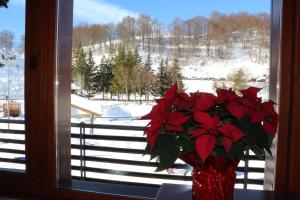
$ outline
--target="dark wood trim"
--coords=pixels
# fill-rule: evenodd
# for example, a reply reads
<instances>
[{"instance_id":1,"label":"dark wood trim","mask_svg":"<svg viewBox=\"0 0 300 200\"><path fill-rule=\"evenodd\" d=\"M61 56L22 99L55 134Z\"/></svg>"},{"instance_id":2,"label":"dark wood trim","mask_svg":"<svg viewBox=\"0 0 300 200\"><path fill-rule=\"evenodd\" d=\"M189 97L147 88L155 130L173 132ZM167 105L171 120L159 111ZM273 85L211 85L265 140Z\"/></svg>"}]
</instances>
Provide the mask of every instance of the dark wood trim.
<instances>
[{"instance_id":1,"label":"dark wood trim","mask_svg":"<svg viewBox=\"0 0 300 200\"><path fill-rule=\"evenodd\" d=\"M279 83L280 65L280 56L281 34L281 24L282 4L282 0L272 0L271 3L271 40L270 59L271 57L270 64L270 80L269 87L270 99L275 102L279 103L279 87L280 81ZM264 190L274 190L275 171L276 161L276 157L277 137L273 140L272 152L272 156L268 154L266 156L265 171ZM278 112L278 105L277 110Z\"/></svg>"},{"instance_id":2,"label":"dark wood trim","mask_svg":"<svg viewBox=\"0 0 300 200\"><path fill-rule=\"evenodd\" d=\"M36 0L26 0L26 14L25 76L26 138L26 159L27 169L26 173L15 173L11 172L1 173L0 186L0 192L21 193L45 198L50 197L57 199L72 199L76 200L83 199L97 200L104 199L137 199L129 197L122 197L110 194L101 194L61 188L57 187L59 181L61 185L70 185L70 150L69 146L70 134L69 110L70 100L68 90L70 90L70 81L71 37L70 24L72 20L72 0L65 1L61 0L44 1ZM279 102L280 122L276 154L276 165L275 169L268 168L271 175L269 177L275 176L275 184L271 182L271 187L279 191L300 191L300 145L296 145L300 140L300 123L296 123L300 120L300 106L298 102L300 98L300 59L299 55L300 41L300 1L290 0L273 0L273 9L272 50L272 71L276 72L279 61L280 65L280 78L275 73L271 73L271 85L275 87L280 79L280 96ZM271 98L276 100L277 94L277 88L271 87ZM37 67L30 66L30 59L36 59ZM59 24L57 18L57 8L59 8ZM56 88L55 80L57 79L60 87ZM58 63L58 71L55 70Z\"/></svg>"},{"instance_id":3,"label":"dark wood trim","mask_svg":"<svg viewBox=\"0 0 300 200\"><path fill-rule=\"evenodd\" d=\"M26 173L20 173L8 172L1 174L0 187L1 192L17 194L18 193L34 195L44 197L48 196L51 190L56 187L56 150L54 132L55 134L55 110L53 105L55 105L54 98L55 90L54 85L55 81L56 47L55 41L56 33L56 0L50 1L30 0L26 0L25 57L25 128L26 138L25 142L26 148L25 152L26 156Z\"/></svg>"},{"instance_id":4,"label":"dark wood trim","mask_svg":"<svg viewBox=\"0 0 300 200\"><path fill-rule=\"evenodd\" d=\"M57 26L57 58L56 77L57 81L56 90L56 121L57 165L57 169L58 181L60 186L70 186L72 181L71 172L71 125L70 121L71 117L70 109L71 101L71 74L72 52L72 41L73 19L73 0L66 1L59 1L58 17Z\"/></svg>"},{"instance_id":5,"label":"dark wood trim","mask_svg":"<svg viewBox=\"0 0 300 200\"><path fill-rule=\"evenodd\" d=\"M56 176L55 177L56 169L52 166L56 163L55 158L54 134L55 130L55 111L53 107L54 103L54 91L56 52L55 38L56 34L56 0L51 1L27 0L26 19L26 41L25 74L25 98L26 116L25 120L26 130L26 158L27 172L29 177L27 183L32 182L32 190L28 192L42 196L47 196L50 188L55 186ZM36 68L29 65L31 59L35 59L37 64Z\"/></svg>"},{"instance_id":6,"label":"dark wood trim","mask_svg":"<svg viewBox=\"0 0 300 200\"><path fill-rule=\"evenodd\" d=\"M30 184L26 184L26 181L28 177L28 175L26 172L18 171L10 171L0 170L0 192L15 192L15 190L22 191L26 191L27 187ZM28 26L26 25L29 23L26 23L25 37L28 38L28 34L26 34L26 30L28 30ZM26 9L29 7L26 1L25 5ZM27 9L26 11L26 19L28 18ZM27 52L25 49L25 54L26 56Z\"/></svg>"},{"instance_id":7,"label":"dark wood trim","mask_svg":"<svg viewBox=\"0 0 300 200\"><path fill-rule=\"evenodd\" d=\"M281 34L280 71L280 93L279 114L280 112L279 121L280 121L278 134L275 176L275 185L274 189L278 191L300 191L300 144L299 146L300 138L300 106L299 102L300 96L300 59L299 55L300 45L300 2L293 0L283 0L282 7L281 30L282 30Z\"/></svg>"}]
</instances>

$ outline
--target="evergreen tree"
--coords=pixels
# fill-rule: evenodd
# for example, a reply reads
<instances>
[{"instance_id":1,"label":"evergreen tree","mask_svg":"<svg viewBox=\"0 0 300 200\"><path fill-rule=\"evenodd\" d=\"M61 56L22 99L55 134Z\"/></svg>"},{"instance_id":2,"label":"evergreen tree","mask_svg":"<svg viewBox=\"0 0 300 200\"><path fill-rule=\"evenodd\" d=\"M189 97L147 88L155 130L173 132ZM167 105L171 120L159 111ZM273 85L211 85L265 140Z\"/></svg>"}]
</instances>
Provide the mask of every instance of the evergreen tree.
<instances>
[{"instance_id":1,"label":"evergreen tree","mask_svg":"<svg viewBox=\"0 0 300 200\"><path fill-rule=\"evenodd\" d=\"M143 92L143 66L141 57L139 54L137 49L135 49L133 53L133 66L131 74L131 85L132 91L134 94L136 100L136 94L138 94L141 98L141 96Z\"/></svg>"},{"instance_id":2,"label":"evergreen tree","mask_svg":"<svg viewBox=\"0 0 300 200\"><path fill-rule=\"evenodd\" d=\"M170 82L169 80L167 66L166 64L168 64L167 59L164 63L164 61L162 58L158 69L158 73L156 75L156 81L153 93L156 97L157 96L161 97L165 95L165 93L170 86Z\"/></svg>"},{"instance_id":3,"label":"evergreen tree","mask_svg":"<svg viewBox=\"0 0 300 200\"><path fill-rule=\"evenodd\" d=\"M94 87L97 92L102 92L103 98L104 100L104 97L105 93L109 92L109 91L113 77L113 71L114 65L113 58L109 58L107 59L103 56L101 60L101 63L99 67L98 68L93 80L94 84L95 84Z\"/></svg>"},{"instance_id":4,"label":"evergreen tree","mask_svg":"<svg viewBox=\"0 0 300 200\"><path fill-rule=\"evenodd\" d=\"M92 95L93 87L93 77L95 73L96 69L95 62L93 58L92 51L90 48L88 51L88 55L86 63L86 68L84 72L84 88L87 92L89 97L90 96Z\"/></svg>"},{"instance_id":5,"label":"evergreen tree","mask_svg":"<svg viewBox=\"0 0 300 200\"><path fill-rule=\"evenodd\" d=\"M72 78L74 81L79 79L79 84L81 89L81 93L85 86L84 87L84 82L87 66L88 65L86 61L86 54L83 49L81 42L74 50L74 55L73 53L74 59L72 60L74 60L72 72Z\"/></svg>"},{"instance_id":6,"label":"evergreen tree","mask_svg":"<svg viewBox=\"0 0 300 200\"><path fill-rule=\"evenodd\" d=\"M130 73L128 67L128 57L126 53L125 47L122 45L121 45L118 50L118 52L115 58L115 67L113 73L113 77L114 75L110 89L111 93L117 93L118 95L118 100L119 98L119 94L123 92L123 93L127 94L126 95L127 100L129 97L129 78Z\"/></svg>"},{"instance_id":7,"label":"evergreen tree","mask_svg":"<svg viewBox=\"0 0 300 200\"><path fill-rule=\"evenodd\" d=\"M103 91L100 89L101 81L101 67L105 60L105 56L102 56L100 63L100 65L95 65L92 78L92 89L93 93L99 93Z\"/></svg>"},{"instance_id":8,"label":"evergreen tree","mask_svg":"<svg viewBox=\"0 0 300 200\"><path fill-rule=\"evenodd\" d=\"M145 61L145 63L143 67L142 73L143 87L143 93L145 96L145 100L149 100L149 96L151 92L153 86L154 87L155 87L154 80L155 80L155 76L154 73L152 69L152 62L150 53L149 52Z\"/></svg>"},{"instance_id":9,"label":"evergreen tree","mask_svg":"<svg viewBox=\"0 0 300 200\"><path fill-rule=\"evenodd\" d=\"M145 63L145 67L150 71L153 69L151 68L152 66L152 62L150 53L148 53Z\"/></svg>"},{"instance_id":10,"label":"evergreen tree","mask_svg":"<svg viewBox=\"0 0 300 200\"><path fill-rule=\"evenodd\" d=\"M184 91L184 87L182 79L183 79L181 72L181 70L178 59L175 57L172 62L172 64L169 70L169 76L171 81L171 85L174 85L172 84L177 83L178 88L182 91L183 89Z\"/></svg>"}]
</instances>

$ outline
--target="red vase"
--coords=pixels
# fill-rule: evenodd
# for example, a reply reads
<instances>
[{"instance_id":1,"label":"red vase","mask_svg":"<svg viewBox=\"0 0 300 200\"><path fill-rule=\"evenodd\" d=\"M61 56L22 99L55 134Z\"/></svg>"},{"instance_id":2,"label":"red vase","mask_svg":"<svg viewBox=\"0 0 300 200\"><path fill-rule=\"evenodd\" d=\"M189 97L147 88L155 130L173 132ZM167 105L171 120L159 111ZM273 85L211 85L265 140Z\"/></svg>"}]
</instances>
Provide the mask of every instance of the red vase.
<instances>
[{"instance_id":1,"label":"red vase","mask_svg":"<svg viewBox=\"0 0 300 200\"><path fill-rule=\"evenodd\" d=\"M235 182L236 174L235 172L239 161L234 162L220 157L211 157L206 160L204 164L200 166L201 165L194 166L192 191L193 200L233 200L233 195Z\"/></svg>"}]
</instances>

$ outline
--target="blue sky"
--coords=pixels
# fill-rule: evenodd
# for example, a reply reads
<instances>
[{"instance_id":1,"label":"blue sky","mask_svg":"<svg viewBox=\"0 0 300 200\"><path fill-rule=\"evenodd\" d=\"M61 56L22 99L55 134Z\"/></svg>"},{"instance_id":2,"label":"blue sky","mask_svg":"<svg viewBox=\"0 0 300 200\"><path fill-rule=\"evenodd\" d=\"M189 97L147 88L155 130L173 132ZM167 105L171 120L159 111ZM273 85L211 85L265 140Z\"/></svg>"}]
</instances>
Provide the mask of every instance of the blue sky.
<instances>
[{"instance_id":1,"label":"blue sky","mask_svg":"<svg viewBox=\"0 0 300 200\"><path fill-rule=\"evenodd\" d=\"M88 23L104 23L113 22L115 23L119 21L125 16L129 15L133 16L137 16L141 13L148 15L160 21L166 25L172 21L175 17L179 17L183 19L187 19L199 15L207 17L214 11L217 11L225 13L229 13L245 11L251 13L265 12L270 13L270 0L74 0L75 3L74 8L74 24L85 22ZM0 9L0 31L5 30L10 30L15 32L16 40L19 41L22 34L24 34L25 26L25 0L10 0L9 5L9 9Z\"/></svg>"}]
</instances>

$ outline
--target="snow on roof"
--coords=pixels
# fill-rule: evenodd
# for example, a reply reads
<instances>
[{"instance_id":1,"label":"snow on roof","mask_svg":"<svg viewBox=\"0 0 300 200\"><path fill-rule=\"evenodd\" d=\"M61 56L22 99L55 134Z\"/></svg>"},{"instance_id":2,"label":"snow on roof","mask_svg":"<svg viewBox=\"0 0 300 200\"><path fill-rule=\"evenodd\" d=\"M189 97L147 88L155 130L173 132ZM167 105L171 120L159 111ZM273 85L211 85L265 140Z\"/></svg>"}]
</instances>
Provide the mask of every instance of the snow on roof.
<instances>
[{"instance_id":1,"label":"snow on roof","mask_svg":"<svg viewBox=\"0 0 300 200\"><path fill-rule=\"evenodd\" d=\"M102 107L99 102L100 101L95 101L87 99L83 97L77 96L79 95L72 94L71 97L71 105L72 107L89 114L91 114L98 117L102 116Z\"/></svg>"},{"instance_id":2,"label":"snow on roof","mask_svg":"<svg viewBox=\"0 0 300 200\"><path fill-rule=\"evenodd\" d=\"M80 90L80 87L76 85L73 83L71 85L71 89L74 90Z\"/></svg>"}]
</instances>

